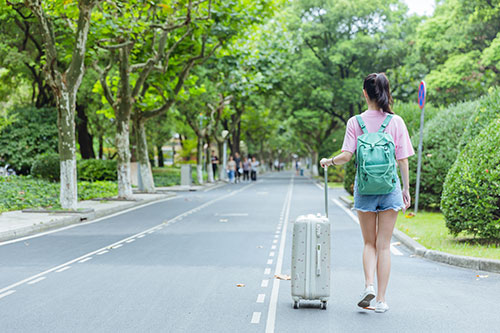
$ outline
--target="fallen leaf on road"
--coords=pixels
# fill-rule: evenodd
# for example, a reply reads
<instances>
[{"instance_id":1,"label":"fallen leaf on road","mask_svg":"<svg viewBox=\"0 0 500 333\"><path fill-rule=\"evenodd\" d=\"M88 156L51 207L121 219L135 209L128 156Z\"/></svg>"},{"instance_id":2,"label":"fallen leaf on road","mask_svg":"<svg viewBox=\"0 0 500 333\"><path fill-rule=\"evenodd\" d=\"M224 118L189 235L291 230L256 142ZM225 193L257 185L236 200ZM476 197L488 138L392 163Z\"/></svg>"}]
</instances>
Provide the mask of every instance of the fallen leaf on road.
<instances>
[{"instance_id":1,"label":"fallen leaf on road","mask_svg":"<svg viewBox=\"0 0 500 333\"><path fill-rule=\"evenodd\" d=\"M477 275L478 278L488 278L489 275Z\"/></svg>"},{"instance_id":2,"label":"fallen leaf on road","mask_svg":"<svg viewBox=\"0 0 500 333\"><path fill-rule=\"evenodd\" d=\"M411 218L415 216L415 214L410 212L411 213L406 214L405 217L406 218Z\"/></svg>"},{"instance_id":3,"label":"fallen leaf on road","mask_svg":"<svg viewBox=\"0 0 500 333\"><path fill-rule=\"evenodd\" d=\"M282 274L278 274L274 276L276 279L283 280L291 280L291 277L288 275Z\"/></svg>"},{"instance_id":4,"label":"fallen leaf on road","mask_svg":"<svg viewBox=\"0 0 500 333\"><path fill-rule=\"evenodd\" d=\"M238 284L235 286L240 287L245 287L245 284Z\"/></svg>"}]
</instances>

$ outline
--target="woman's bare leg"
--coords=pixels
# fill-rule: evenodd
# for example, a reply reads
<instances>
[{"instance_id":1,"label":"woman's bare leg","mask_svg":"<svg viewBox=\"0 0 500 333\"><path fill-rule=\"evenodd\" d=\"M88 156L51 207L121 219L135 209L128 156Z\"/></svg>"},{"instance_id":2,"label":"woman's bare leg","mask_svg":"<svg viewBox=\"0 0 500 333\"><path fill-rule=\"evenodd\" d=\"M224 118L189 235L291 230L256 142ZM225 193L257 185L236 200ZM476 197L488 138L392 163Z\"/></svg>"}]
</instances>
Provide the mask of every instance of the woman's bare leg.
<instances>
[{"instance_id":1,"label":"woman's bare leg","mask_svg":"<svg viewBox=\"0 0 500 333\"><path fill-rule=\"evenodd\" d=\"M390 243L393 231L398 214L399 213L391 209L390 210L379 212L378 219L378 229L376 239L377 263L377 279L378 283L377 294L377 301L385 302L385 295L389 279L391 266L391 262Z\"/></svg>"},{"instance_id":2,"label":"woman's bare leg","mask_svg":"<svg viewBox=\"0 0 500 333\"><path fill-rule=\"evenodd\" d=\"M358 216L361 228L363 238L364 242L363 259L363 265L365 277L365 287L371 284L374 285L374 278L377 260L376 246L377 234L377 213L371 212L366 212L358 211Z\"/></svg>"}]
</instances>

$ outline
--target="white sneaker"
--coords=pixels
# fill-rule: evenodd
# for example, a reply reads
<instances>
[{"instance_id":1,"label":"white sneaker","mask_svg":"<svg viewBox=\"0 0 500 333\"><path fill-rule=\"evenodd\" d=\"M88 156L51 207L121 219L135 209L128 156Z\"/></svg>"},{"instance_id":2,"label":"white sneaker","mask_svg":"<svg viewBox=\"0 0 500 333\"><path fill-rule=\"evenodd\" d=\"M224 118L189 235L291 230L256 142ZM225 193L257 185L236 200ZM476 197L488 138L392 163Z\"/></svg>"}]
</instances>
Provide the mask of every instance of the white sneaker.
<instances>
[{"instance_id":1,"label":"white sneaker","mask_svg":"<svg viewBox=\"0 0 500 333\"><path fill-rule=\"evenodd\" d=\"M371 300L373 300L376 296L375 291L373 285L368 285L370 286L367 286L361 296L361 300L358 302L358 306L364 308L369 307L370 305Z\"/></svg>"},{"instance_id":2,"label":"white sneaker","mask_svg":"<svg viewBox=\"0 0 500 333\"><path fill-rule=\"evenodd\" d=\"M389 306L384 302L378 301L376 304L375 308L375 312L379 313L383 313L389 310Z\"/></svg>"}]
</instances>

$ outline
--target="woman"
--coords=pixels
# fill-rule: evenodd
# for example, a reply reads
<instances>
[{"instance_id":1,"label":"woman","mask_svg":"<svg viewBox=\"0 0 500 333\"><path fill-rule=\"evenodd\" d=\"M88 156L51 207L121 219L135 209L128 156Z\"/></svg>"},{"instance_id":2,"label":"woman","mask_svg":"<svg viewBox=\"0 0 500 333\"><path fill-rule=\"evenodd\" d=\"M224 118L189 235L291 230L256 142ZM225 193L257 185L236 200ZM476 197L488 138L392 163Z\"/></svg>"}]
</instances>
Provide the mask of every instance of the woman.
<instances>
[{"instance_id":1,"label":"woman","mask_svg":"<svg viewBox=\"0 0 500 333\"><path fill-rule=\"evenodd\" d=\"M234 183L234 179L236 170L236 163L234 160L232 155L230 155L229 160L227 164L227 169L229 181L230 183Z\"/></svg>"},{"instance_id":2,"label":"woman","mask_svg":"<svg viewBox=\"0 0 500 333\"><path fill-rule=\"evenodd\" d=\"M402 191L398 175L395 188L391 193L380 195L363 195L358 193L357 178L354 187L354 208L357 212L364 242L363 259L363 264L365 279L365 288L358 303L359 307L369 307L371 301L376 297L375 311L381 313L386 312L389 308L386 302L385 296L390 273L390 243L399 209L404 211L410 206L408 157L413 156L414 152L405 123L401 117L394 115L385 129L385 132L391 135L395 145L395 156L403 181ZM363 93L369 109L360 115L366 126L366 130L370 133L378 131L388 114L394 114L391 109L392 99L388 80L384 73L372 73L365 78L363 86ZM357 136L364 134L355 116L351 117L347 124L342 153L330 159L323 158L320 162L322 167L345 164L349 161L356 150L357 144ZM377 274L377 295L374 288L374 280L375 270Z\"/></svg>"}]
</instances>

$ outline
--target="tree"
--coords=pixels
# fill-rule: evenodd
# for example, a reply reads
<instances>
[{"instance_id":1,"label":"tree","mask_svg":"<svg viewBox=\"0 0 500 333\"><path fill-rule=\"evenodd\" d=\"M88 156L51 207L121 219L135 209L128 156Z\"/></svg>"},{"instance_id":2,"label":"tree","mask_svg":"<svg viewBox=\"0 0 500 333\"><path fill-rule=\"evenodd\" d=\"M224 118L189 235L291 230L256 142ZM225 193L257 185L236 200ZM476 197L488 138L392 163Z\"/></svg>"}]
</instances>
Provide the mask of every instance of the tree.
<instances>
[{"instance_id":1,"label":"tree","mask_svg":"<svg viewBox=\"0 0 500 333\"><path fill-rule=\"evenodd\" d=\"M76 3L65 4L57 2L43 5L40 0L28 0L23 3L38 19L44 46L44 51L46 59L44 65L44 75L55 97L58 114L58 129L61 183L60 202L62 207L68 209L77 209L76 146L75 141L75 113L76 95L84 74L84 62L86 51L86 46L92 11L98 0L80 0ZM70 42L66 46L72 47L72 52L67 49L62 50L55 37L54 19L64 11L67 15L67 19L76 25L76 32ZM16 3L9 2L13 7ZM70 59L68 63L65 59Z\"/></svg>"}]
</instances>

